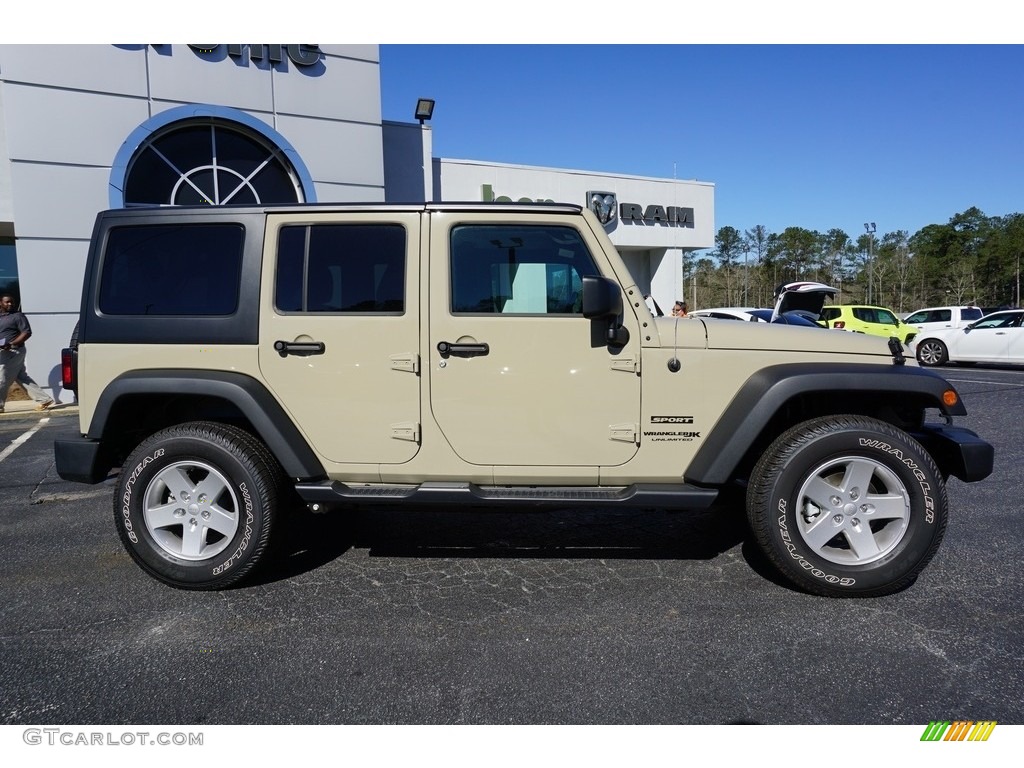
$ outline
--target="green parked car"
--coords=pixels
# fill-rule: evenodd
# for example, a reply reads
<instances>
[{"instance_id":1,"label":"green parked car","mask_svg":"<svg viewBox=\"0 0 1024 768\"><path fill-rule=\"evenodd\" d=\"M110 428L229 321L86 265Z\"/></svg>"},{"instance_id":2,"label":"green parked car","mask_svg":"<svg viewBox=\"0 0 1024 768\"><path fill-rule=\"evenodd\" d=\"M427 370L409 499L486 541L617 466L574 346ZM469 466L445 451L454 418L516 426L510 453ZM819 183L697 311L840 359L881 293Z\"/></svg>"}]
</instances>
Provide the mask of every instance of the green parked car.
<instances>
[{"instance_id":1,"label":"green parked car","mask_svg":"<svg viewBox=\"0 0 1024 768\"><path fill-rule=\"evenodd\" d=\"M829 328L839 329L885 337L896 337L904 344L909 343L919 331L916 327L900 321L893 311L882 307L866 305L829 305L822 308L820 315Z\"/></svg>"}]
</instances>

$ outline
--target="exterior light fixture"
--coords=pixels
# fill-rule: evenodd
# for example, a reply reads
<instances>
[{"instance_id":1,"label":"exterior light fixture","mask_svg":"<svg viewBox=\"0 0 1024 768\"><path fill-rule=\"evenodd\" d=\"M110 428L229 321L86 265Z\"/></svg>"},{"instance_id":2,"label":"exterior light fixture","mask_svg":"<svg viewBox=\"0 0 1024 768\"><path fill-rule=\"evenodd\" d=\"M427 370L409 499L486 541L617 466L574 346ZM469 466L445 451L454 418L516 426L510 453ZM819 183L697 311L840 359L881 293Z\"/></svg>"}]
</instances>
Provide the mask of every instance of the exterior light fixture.
<instances>
[{"instance_id":1,"label":"exterior light fixture","mask_svg":"<svg viewBox=\"0 0 1024 768\"><path fill-rule=\"evenodd\" d=\"M435 104L435 100L422 98L417 101L415 112L415 117L421 125L427 120L431 119Z\"/></svg>"},{"instance_id":2,"label":"exterior light fixture","mask_svg":"<svg viewBox=\"0 0 1024 768\"><path fill-rule=\"evenodd\" d=\"M877 230L875 222L865 223L864 226L869 239L867 267L869 280L867 300L869 304L872 303L873 285L873 243L875 234ZM879 286L879 293L881 293L881 286Z\"/></svg>"}]
</instances>

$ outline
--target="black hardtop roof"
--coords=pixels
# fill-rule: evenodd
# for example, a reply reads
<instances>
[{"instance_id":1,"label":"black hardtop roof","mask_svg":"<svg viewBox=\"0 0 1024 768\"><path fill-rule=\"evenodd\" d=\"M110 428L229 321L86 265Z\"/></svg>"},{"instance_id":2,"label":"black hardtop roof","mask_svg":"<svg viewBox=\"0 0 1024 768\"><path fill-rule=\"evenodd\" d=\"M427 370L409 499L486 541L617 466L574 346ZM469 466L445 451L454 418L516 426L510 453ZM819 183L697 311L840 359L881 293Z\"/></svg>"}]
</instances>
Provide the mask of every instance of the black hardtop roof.
<instances>
[{"instance_id":1,"label":"black hardtop roof","mask_svg":"<svg viewBox=\"0 0 1024 768\"><path fill-rule=\"evenodd\" d=\"M231 205L215 206L205 205L183 206L155 205L137 205L125 208L111 209L100 212L100 217L193 215L201 211L213 216L247 215L292 212L326 213L333 212L478 212L523 212L536 213L542 211L577 214L583 210L583 206L570 203L528 202L503 203L474 201L456 202L445 201L422 203L340 202L292 203L257 205Z\"/></svg>"}]
</instances>

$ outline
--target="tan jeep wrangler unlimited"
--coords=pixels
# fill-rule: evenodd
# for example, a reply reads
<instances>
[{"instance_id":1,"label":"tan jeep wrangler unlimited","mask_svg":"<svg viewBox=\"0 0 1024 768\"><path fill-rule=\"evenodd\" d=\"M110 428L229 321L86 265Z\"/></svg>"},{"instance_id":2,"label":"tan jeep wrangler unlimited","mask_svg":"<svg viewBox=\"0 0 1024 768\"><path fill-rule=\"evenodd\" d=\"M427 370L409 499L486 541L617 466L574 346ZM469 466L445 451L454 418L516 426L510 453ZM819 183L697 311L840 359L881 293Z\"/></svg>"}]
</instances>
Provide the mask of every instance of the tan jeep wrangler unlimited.
<instances>
[{"instance_id":1,"label":"tan jeep wrangler unlimited","mask_svg":"<svg viewBox=\"0 0 1024 768\"><path fill-rule=\"evenodd\" d=\"M754 537L780 572L804 591L831 596L874 596L910 585L937 549L947 523L946 477L976 482L992 472L993 448L951 419L966 412L954 388L880 338L784 325L652 316L637 285L594 215L578 206L551 204L429 204L174 208L107 211L98 216L87 266L76 348L64 351L65 385L79 393L81 439L56 442L57 472L65 479L95 484L117 472L113 519L124 545L143 570L169 585L192 589L221 588L240 581L266 560L289 506L450 504L704 509L729 487L746 487L747 514Z\"/></svg>"}]
</instances>

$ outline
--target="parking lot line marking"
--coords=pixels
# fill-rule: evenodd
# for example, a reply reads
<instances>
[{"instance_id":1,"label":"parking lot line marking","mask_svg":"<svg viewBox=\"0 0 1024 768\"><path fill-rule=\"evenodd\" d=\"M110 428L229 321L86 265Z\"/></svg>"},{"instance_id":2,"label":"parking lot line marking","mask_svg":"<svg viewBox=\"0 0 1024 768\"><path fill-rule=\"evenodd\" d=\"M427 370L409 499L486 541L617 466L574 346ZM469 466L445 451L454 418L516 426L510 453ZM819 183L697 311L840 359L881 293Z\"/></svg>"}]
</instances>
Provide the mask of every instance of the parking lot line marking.
<instances>
[{"instance_id":1,"label":"parking lot line marking","mask_svg":"<svg viewBox=\"0 0 1024 768\"><path fill-rule=\"evenodd\" d=\"M7 458L21 445L29 440L43 425L49 421L49 417L44 417L34 427L13 440L9 446L0 453L0 462L2 462Z\"/></svg>"},{"instance_id":2,"label":"parking lot line marking","mask_svg":"<svg viewBox=\"0 0 1024 768\"><path fill-rule=\"evenodd\" d=\"M1006 386L1011 387L1018 387L1022 386L1021 382L1007 382L988 380L959 379L951 377L946 377L949 382L954 383L968 383L989 384Z\"/></svg>"}]
</instances>

